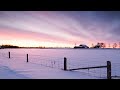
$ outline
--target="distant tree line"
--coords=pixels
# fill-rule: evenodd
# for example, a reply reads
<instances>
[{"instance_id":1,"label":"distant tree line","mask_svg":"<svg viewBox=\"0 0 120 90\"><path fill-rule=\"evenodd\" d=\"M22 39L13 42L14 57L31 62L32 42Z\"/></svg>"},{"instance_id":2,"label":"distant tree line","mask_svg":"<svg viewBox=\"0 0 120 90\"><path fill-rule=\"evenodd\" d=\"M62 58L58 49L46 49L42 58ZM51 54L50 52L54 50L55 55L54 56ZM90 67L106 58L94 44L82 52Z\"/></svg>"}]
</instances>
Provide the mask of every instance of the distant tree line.
<instances>
[{"instance_id":1,"label":"distant tree line","mask_svg":"<svg viewBox=\"0 0 120 90\"><path fill-rule=\"evenodd\" d=\"M111 44L109 43L107 47L107 44L102 42L98 42L96 45L92 44L92 47L90 47L84 44L80 44L79 46L76 46L76 43L74 48L120 48L120 41L119 44L115 43Z\"/></svg>"},{"instance_id":2,"label":"distant tree line","mask_svg":"<svg viewBox=\"0 0 120 90\"><path fill-rule=\"evenodd\" d=\"M98 44L94 46L92 43L92 48L106 48L107 47L106 43L96 43ZM115 48L119 47L120 49L120 41L119 44L115 43L111 44L108 44L108 47L111 48Z\"/></svg>"},{"instance_id":3,"label":"distant tree line","mask_svg":"<svg viewBox=\"0 0 120 90\"><path fill-rule=\"evenodd\" d=\"M1 45L0 47L3 48L19 48L19 46L7 45Z\"/></svg>"}]
</instances>

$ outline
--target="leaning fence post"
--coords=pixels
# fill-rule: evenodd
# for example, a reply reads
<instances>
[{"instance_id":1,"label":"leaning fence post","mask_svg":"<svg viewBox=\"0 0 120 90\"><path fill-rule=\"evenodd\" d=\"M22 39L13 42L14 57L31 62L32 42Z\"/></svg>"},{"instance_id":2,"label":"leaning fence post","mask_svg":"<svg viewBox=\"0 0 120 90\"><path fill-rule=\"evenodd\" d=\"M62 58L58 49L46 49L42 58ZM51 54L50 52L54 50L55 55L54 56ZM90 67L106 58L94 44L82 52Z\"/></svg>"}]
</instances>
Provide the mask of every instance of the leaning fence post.
<instances>
[{"instance_id":1,"label":"leaning fence post","mask_svg":"<svg viewBox=\"0 0 120 90\"><path fill-rule=\"evenodd\" d=\"M28 61L28 53L27 55L27 63Z\"/></svg>"},{"instance_id":2,"label":"leaning fence post","mask_svg":"<svg viewBox=\"0 0 120 90\"><path fill-rule=\"evenodd\" d=\"M9 59L10 57L10 51L9 53Z\"/></svg>"},{"instance_id":3,"label":"leaning fence post","mask_svg":"<svg viewBox=\"0 0 120 90\"><path fill-rule=\"evenodd\" d=\"M111 79L111 62L109 61L107 61L107 79Z\"/></svg>"},{"instance_id":4,"label":"leaning fence post","mask_svg":"<svg viewBox=\"0 0 120 90\"><path fill-rule=\"evenodd\" d=\"M65 72L67 69L67 59L68 58L64 57L64 68Z\"/></svg>"}]
</instances>

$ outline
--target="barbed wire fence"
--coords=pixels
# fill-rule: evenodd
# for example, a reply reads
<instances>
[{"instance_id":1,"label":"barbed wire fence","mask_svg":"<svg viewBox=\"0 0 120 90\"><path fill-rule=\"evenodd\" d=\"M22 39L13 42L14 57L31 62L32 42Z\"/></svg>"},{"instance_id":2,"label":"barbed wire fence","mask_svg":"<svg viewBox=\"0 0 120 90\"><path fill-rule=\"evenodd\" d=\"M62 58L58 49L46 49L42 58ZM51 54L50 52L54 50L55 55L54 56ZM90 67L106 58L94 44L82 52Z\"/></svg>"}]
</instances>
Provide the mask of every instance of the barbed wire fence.
<instances>
[{"instance_id":1,"label":"barbed wire fence","mask_svg":"<svg viewBox=\"0 0 120 90\"><path fill-rule=\"evenodd\" d=\"M64 58L51 57L50 59L46 57L44 57L40 55L34 55L30 54L29 56L28 54L28 63L36 65L39 65L52 68L60 69L64 70ZM82 62L82 63L76 60L75 61L73 60L69 60L68 58L67 64L67 68L68 70L76 68L92 67L101 66L107 65L106 64L106 62L98 63L98 61L87 62L86 60L86 62ZM90 76L98 78L106 79L107 75L107 70L104 68L96 68L92 69L80 70L80 72L83 72ZM7 52L0 52L0 57L8 58L9 59L14 59L12 58L16 59L20 58L24 59L25 62L27 62L27 53L26 55L24 54L18 54L18 55L14 53L11 54L10 52L6 53ZM111 69L112 67L112 73L111 78L114 79L120 79L120 72L118 71L120 68L120 63L112 63Z\"/></svg>"},{"instance_id":2,"label":"barbed wire fence","mask_svg":"<svg viewBox=\"0 0 120 90\"><path fill-rule=\"evenodd\" d=\"M107 78L107 73L105 68L94 68L94 69L81 69L81 70L79 70L79 71L83 72L89 75L89 76L96 77L96 78L103 78L103 79L106 79ZM94 64L80 64L81 63L73 64L68 62L68 70L70 70L70 69L75 69L75 68L96 67L97 65ZM100 65L99 66L103 66L103 64ZM78 71L78 70L77 71Z\"/></svg>"}]
</instances>

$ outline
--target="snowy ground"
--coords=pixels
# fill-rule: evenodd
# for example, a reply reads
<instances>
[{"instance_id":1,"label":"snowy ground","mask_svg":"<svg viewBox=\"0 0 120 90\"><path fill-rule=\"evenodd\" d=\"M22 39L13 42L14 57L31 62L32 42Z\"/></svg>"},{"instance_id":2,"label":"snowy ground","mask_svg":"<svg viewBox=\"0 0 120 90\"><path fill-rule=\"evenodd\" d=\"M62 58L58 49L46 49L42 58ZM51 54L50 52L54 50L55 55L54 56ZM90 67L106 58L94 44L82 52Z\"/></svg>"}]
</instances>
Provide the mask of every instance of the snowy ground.
<instances>
[{"instance_id":1,"label":"snowy ground","mask_svg":"<svg viewBox=\"0 0 120 90\"><path fill-rule=\"evenodd\" d=\"M106 78L106 69L102 69L86 70L70 71L66 71L62 70L63 68L63 58L64 56L67 57L68 61L68 68L84 67L88 66L105 65L107 60L111 60L112 63L116 63L112 65L114 66L118 66L112 68L112 74L115 75L120 75L119 71L120 67L119 60L120 56L119 55L120 51L118 50L111 50L113 51L107 50L106 51L100 50L93 50L89 51L85 50L75 50L65 49L61 50L55 49L51 50L47 49L48 50L42 49L30 49L32 50L26 49L1 49L0 52L0 79L102 79ZM27 52L29 55L29 61L27 64L26 60L26 56ZM11 57L9 60L8 56L8 52L10 51L11 53Z\"/></svg>"},{"instance_id":2,"label":"snowy ground","mask_svg":"<svg viewBox=\"0 0 120 90\"><path fill-rule=\"evenodd\" d=\"M0 62L3 62L0 65L0 79L79 79L84 77L85 78L94 78L96 77L91 77L85 73L76 71L72 72L73 71L65 71L61 69L58 69L44 66L35 64L34 63L18 62L12 61L15 59L2 58L1 60L0 58Z\"/></svg>"}]
</instances>

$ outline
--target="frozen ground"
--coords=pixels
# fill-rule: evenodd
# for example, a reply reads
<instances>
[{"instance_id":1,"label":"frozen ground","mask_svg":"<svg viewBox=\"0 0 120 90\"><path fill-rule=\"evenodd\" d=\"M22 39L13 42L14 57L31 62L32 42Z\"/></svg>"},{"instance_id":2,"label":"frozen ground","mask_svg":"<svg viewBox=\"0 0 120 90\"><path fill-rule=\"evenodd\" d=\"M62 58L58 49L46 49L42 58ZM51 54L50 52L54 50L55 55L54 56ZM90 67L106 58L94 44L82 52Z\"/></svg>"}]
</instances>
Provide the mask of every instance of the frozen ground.
<instances>
[{"instance_id":1,"label":"frozen ground","mask_svg":"<svg viewBox=\"0 0 120 90\"><path fill-rule=\"evenodd\" d=\"M106 78L106 69L100 69L86 70L70 71L66 71L62 70L63 68L63 58L66 57L67 57L68 64L68 68L72 68L83 67L91 66L106 65L106 61L108 61L108 60L112 62L112 75L120 75L119 71L120 69L120 59L120 50L92 50L68 49L0 49L0 79L41 79L102 79ZM27 64L26 59L26 54L29 54L29 61ZM10 51L11 53L11 57L9 60L8 56L8 52Z\"/></svg>"}]
</instances>

